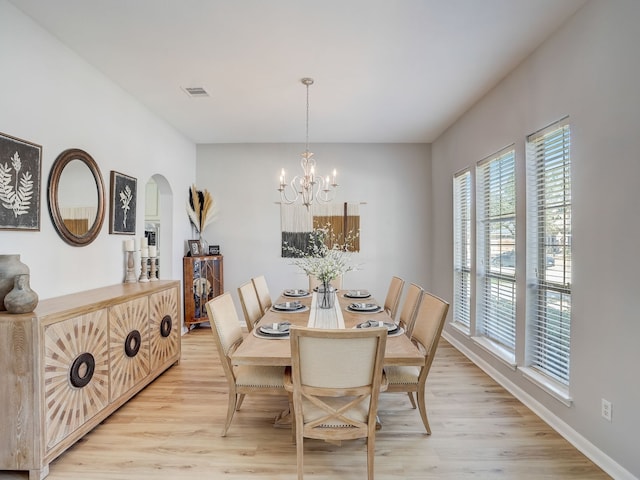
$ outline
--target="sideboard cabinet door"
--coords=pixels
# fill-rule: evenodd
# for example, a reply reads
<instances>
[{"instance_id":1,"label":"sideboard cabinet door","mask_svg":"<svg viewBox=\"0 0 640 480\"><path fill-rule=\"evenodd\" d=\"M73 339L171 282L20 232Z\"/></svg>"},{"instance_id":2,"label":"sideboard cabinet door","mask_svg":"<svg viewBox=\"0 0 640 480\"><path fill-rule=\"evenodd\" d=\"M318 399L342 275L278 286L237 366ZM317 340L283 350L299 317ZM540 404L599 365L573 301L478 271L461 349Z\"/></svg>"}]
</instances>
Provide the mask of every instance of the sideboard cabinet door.
<instances>
[{"instance_id":1,"label":"sideboard cabinet door","mask_svg":"<svg viewBox=\"0 0 640 480\"><path fill-rule=\"evenodd\" d=\"M223 272L223 259L221 255L211 255L207 256L194 256L190 257L186 256L183 259L183 270L184 276L183 280L184 294L184 316L185 326L189 329L191 325L208 322L205 304L215 297L224 293Z\"/></svg>"},{"instance_id":2,"label":"sideboard cabinet door","mask_svg":"<svg viewBox=\"0 0 640 480\"><path fill-rule=\"evenodd\" d=\"M107 309L102 309L49 325L44 328L44 390L46 451L50 450L107 406L109 402L109 365L108 350Z\"/></svg>"},{"instance_id":3,"label":"sideboard cabinet door","mask_svg":"<svg viewBox=\"0 0 640 480\"><path fill-rule=\"evenodd\" d=\"M109 401L114 401L135 386L140 383L149 375L150 368L149 326L148 300L145 296L137 299L115 305L109 308L110 339L109 339L111 392Z\"/></svg>"}]
</instances>

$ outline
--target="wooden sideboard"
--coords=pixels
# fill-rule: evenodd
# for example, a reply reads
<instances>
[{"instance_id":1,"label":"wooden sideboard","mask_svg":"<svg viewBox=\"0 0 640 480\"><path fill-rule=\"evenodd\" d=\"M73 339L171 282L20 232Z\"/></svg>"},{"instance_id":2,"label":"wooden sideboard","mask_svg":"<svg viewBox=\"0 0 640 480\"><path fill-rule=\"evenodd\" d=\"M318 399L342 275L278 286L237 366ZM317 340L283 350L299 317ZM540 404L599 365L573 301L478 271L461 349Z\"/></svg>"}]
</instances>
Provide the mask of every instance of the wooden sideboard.
<instances>
[{"instance_id":1,"label":"wooden sideboard","mask_svg":"<svg viewBox=\"0 0 640 480\"><path fill-rule=\"evenodd\" d=\"M188 330L193 325L209 321L206 310L205 305L208 301L224 292L223 269L223 259L222 255L205 255L203 256L187 256L183 257L183 281L184 323Z\"/></svg>"},{"instance_id":2,"label":"wooden sideboard","mask_svg":"<svg viewBox=\"0 0 640 480\"><path fill-rule=\"evenodd\" d=\"M14 315L3 312L0 316L0 450L0 470L29 470L29 480L39 480L47 476L52 461L172 365L179 361L181 328L180 285L178 281L158 281L156 282L120 284L41 301L33 313Z\"/></svg>"}]
</instances>

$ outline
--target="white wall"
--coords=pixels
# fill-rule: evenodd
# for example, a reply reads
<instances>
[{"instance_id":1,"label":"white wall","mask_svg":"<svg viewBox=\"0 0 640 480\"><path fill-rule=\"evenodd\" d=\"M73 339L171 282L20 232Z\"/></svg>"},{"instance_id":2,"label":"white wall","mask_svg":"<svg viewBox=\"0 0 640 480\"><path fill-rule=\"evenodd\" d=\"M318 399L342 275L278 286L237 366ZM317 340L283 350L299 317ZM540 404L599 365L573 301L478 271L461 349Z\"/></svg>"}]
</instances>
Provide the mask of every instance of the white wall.
<instances>
[{"instance_id":1,"label":"white wall","mask_svg":"<svg viewBox=\"0 0 640 480\"><path fill-rule=\"evenodd\" d=\"M610 457L627 471L640 478L640 458L638 451L640 388L638 369L640 362L640 338L637 240L640 236L640 212L637 195L640 172L640 93L640 64L638 60L640 3L633 0L593 1L588 4L516 70L442 135L432 146L433 202L440 207L434 211L434 286L448 298L452 296L452 174L515 141L518 163L518 187L524 192L524 137L566 115L570 115L572 134L573 253L571 371L572 408L566 407L491 357L449 326L446 332L493 368L515 386L530 395L553 415ZM524 252L524 205L521 201L518 207L518 248ZM613 421L609 423L600 417L601 397L613 402ZM519 308L518 328L524 328L524 308ZM523 300L524 282L520 282L519 300Z\"/></svg>"},{"instance_id":2,"label":"white wall","mask_svg":"<svg viewBox=\"0 0 640 480\"><path fill-rule=\"evenodd\" d=\"M174 223L173 228L173 252L163 252L162 272L165 278L181 278L184 241L189 235L189 224L184 209L187 187L194 181L196 146L152 114L125 92L84 61L5 0L0 0L0 105L0 132L36 143L43 146L41 196L41 231L0 231L0 254L21 254L21 260L30 267L32 287L41 299L122 282L124 276L123 235L109 235L108 222L109 173L112 169L138 179L137 237L141 238L144 230L144 214L145 184L152 175L160 174L169 180L173 195ZM48 213L47 194L47 179L54 159L67 148L81 148L91 154L100 167L107 196L107 217L97 240L85 247L72 247L63 242L54 229Z\"/></svg>"},{"instance_id":3,"label":"white wall","mask_svg":"<svg viewBox=\"0 0 640 480\"><path fill-rule=\"evenodd\" d=\"M330 173L336 167L340 186L335 201L366 202L361 208L361 252L354 257L363 269L345 274L344 288L369 288L379 300L383 301L392 275L399 275L407 281L427 286L431 281L428 254L431 242L430 203L430 150L428 145L349 144L319 144L310 146L318 163L318 171ZM255 275L265 274L274 298L285 288L307 287L307 279L286 259L280 258L280 212L277 188L280 169L285 168L289 177L298 173L300 156L305 146L296 144L199 145L197 151L197 187L209 189L219 208L218 218L204 233L209 244L219 244L224 257L225 287L237 299L237 287Z\"/></svg>"}]
</instances>

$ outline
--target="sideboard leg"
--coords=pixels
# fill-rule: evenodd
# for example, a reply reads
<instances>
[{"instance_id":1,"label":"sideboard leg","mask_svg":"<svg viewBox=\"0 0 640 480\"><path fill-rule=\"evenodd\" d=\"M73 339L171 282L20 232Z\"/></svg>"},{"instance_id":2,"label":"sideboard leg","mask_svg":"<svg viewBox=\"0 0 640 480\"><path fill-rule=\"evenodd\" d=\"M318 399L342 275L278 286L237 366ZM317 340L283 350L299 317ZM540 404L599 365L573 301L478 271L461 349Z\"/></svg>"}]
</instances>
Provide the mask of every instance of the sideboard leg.
<instances>
[{"instance_id":1,"label":"sideboard leg","mask_svg":"<svg viewBox=\"0 0 640 480\"><path fill-rule=\"evenodd\" d=\"M40 469L36 470L30 470L29 473L29 480L41 480L45 478L49 473L49 464L45 465Z\"/></svg>"}]
</instances>

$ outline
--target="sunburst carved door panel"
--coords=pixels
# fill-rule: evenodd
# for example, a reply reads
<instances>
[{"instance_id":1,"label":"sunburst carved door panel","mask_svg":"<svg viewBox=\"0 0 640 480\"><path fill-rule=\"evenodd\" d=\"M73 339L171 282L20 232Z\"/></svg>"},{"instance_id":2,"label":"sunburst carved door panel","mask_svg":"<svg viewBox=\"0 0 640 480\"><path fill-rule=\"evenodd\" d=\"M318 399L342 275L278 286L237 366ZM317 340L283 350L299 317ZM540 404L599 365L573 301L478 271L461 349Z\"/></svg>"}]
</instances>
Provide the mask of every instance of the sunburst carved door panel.
<instances>
[{"instance_id":1,"label":"sunburst carved door panel","mask_svg":"<svg viewBox=\"0 0 640 480\"><path fill-rule=\"evenodd\" d=\"M164 363L179 352L180 331L181 325L180 318L178 312L178 290L173 288L149 295L150 321L151 368L152 370Z\"/></svg>"},{"instance_id":2,"label":"sunburst carved door panel","mask_svg":"<svg viewBox=\"0 0 640 480\"><path fill-rule=\"evenodd\" d=\"M113 306L109 311L110 336L109 345L109 353L111 368L111 391L110 398L112 402L145 378L149 374L150 368L148 299L144 297Z\"/></svg>"},{"instance_id":3,"label":"sunburst carved door panel","mask_svg":"<svg viewBox=\"0 0 640 480\"><path fill-rule=\"evenodd\" d=\"M109 384L107 313L106 309L100 310L49 325L44 328L44 386L45 408L45 434L47 450L53 447L95 415L108 404Z\"/></svg>"}]
</instances>

